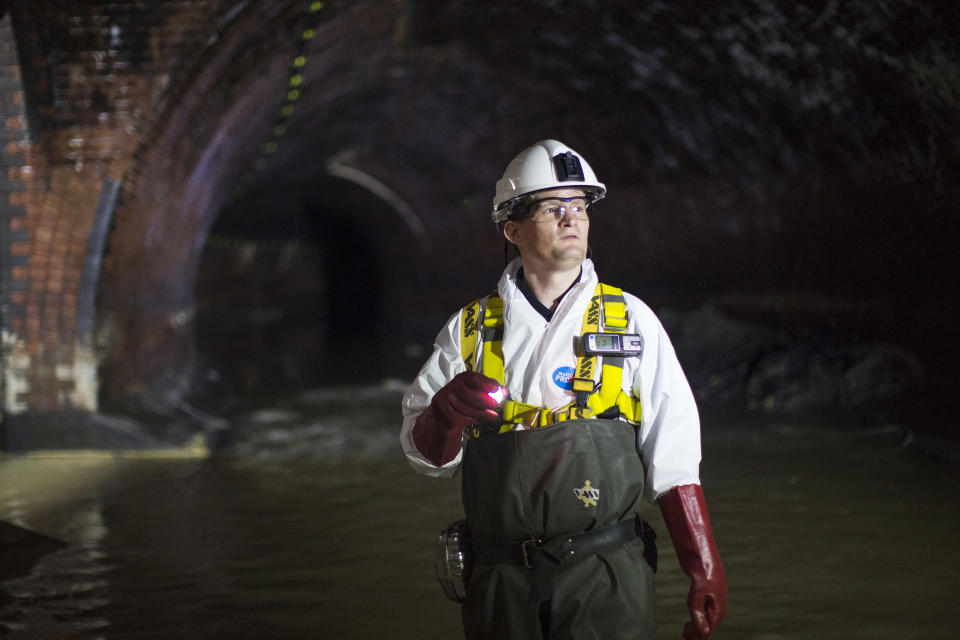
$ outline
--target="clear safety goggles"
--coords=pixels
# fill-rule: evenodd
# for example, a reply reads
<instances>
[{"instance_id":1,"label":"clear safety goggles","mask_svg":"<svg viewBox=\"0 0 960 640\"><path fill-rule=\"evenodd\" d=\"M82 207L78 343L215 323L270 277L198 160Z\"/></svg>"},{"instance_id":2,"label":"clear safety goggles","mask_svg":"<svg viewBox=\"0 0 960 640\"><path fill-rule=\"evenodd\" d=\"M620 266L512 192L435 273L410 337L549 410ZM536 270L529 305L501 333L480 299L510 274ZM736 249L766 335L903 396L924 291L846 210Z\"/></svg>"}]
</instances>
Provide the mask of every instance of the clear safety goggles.
<instances>
[{"instance_id":1,"label":"clear safety goggles","mask_svg":"<svg viewBox=\"0 0 960 640\"><path fill-rule=\"evenodd\" d=\"M585 220L589 218L588 208L590 202L580 195L573 197L550 197L535 201L529 205L527 217L534 222L561 222L567 215L576 220Z\"/></svg>"}]
</instances>

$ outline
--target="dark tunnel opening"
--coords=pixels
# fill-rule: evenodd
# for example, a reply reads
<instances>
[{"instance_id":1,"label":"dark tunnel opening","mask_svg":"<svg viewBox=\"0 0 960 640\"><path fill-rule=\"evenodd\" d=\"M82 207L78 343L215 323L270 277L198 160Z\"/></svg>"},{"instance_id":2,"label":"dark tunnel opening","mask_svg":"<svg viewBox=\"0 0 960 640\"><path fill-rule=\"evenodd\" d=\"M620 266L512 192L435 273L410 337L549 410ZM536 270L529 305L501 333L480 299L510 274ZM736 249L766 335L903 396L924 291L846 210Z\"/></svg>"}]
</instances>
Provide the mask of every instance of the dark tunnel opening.
<instances>
[{"instance_id":1,"label":"dark tunnel opening","mask_svg":"<svg viewBox=\"0 0 960 640\"><path fill-rule=\"evenodd\" d=\"M227 398L282 391L319 384L331 385L375 379L383 373L384 295L384 266L366 218L384 206L360 189L339 181L329 181L310 194L278 198L275 190L261 198L248 198L224 208L211 229L198 272L196 291L196 330L198 359L204 390Z\"/></svg>"}]
</instances>

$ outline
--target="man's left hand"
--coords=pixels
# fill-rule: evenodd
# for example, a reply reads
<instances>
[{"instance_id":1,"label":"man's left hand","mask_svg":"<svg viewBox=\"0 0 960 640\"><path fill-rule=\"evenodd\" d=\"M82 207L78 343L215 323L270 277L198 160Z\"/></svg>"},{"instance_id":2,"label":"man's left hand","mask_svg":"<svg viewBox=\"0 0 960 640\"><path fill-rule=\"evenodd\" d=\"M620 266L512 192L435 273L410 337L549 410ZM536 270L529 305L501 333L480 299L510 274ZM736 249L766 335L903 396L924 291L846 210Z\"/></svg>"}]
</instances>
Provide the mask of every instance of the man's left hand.
<instances>
[{"instance_id":1,"label":"man's left hand","mask_svg":"<svg viewBox=\"0 0 960 640\"><path fill-rule=\"evenodd\" d=\"M727 614L727 585L725 571L715 543L702 489L698 484L676 486L659 498L658 502L677 554L682 569L693 580L688 596L688 607L691 617L684 627L683 636L686 640L707 640Z\"/></svg>"}]
</instances>

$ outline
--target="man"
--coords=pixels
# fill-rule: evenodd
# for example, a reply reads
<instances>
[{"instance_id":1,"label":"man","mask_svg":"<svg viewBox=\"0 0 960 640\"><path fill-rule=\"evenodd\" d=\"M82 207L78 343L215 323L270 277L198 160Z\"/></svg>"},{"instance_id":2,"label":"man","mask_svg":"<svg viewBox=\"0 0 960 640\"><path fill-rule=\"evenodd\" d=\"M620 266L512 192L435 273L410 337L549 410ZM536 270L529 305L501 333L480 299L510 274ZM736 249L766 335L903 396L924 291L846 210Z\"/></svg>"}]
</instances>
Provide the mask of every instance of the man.
<instances>
[{"instance_id":1,"label":"man","mask_svg":"<svg viewBox=\"0 0 960 640\"><path fill-rule=\"evenodd\" d=\"M572 149L555 140L542 140L516 155L497 184L492 219L520 255L505 268L496 291L455 313L437 337L434 351L403 399L402 447L415 470L430 476L450 476L460 470L471 565L461 611L467 639L655 638L653 579L656 561L652 530L638 516L643 497L659 505L683 569L692 579L684 638L708 638L727 612L726 578L714 540L699 479L700 443L699 420L693 396L668 338L653 312L636 297L599 282L588 254L589 207L607 192L585 160Z\"/></svg>"}]
</instances>

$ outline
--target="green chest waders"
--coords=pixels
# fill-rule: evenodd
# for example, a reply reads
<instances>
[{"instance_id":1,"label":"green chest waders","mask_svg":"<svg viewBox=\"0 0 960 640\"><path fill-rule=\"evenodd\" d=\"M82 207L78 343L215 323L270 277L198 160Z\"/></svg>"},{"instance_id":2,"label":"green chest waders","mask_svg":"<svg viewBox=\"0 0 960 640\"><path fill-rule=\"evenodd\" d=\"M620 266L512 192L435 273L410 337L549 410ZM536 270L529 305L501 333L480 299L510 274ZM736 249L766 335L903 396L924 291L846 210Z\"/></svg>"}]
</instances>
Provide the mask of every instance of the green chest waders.
<instances>
[{"instance_id":1,"label":"green chest waders","mask_svg":"<svg viewBox=\"0 0 960 640\"><path fill-rule=\"evenodd\" d=\"M636 447L635 427L627 422L599 419L565 421L540 428L472 438L466 443L461 469L463 502L474 552L474 566L463 607L463 620L467 638L529 639L534 638L654 638L652 569L643 552L650 556L652 541L637 518L643 493L644 471Z\"/></svg>"}]
</instances>

